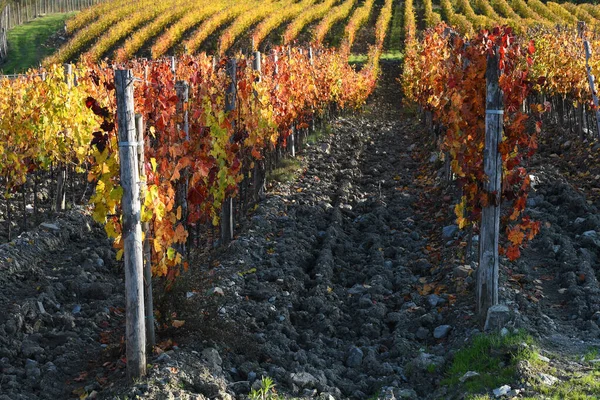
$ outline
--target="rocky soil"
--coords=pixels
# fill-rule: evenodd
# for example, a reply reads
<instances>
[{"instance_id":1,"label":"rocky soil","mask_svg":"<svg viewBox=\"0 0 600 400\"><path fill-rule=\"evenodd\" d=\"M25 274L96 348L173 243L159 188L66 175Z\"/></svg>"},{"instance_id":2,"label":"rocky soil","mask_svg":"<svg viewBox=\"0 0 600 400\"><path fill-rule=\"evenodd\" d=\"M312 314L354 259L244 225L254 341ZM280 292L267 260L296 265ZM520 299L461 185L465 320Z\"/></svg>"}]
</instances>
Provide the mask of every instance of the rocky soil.
<instances>
[{"instance_id":1,"label":"rocky soil","mask_svg":"<svg viewBox=\"0 0 600 400\"><path fill-rule=\"evenodd\" d=\"M276 382L278 393L286 397L332 399L434 399L463 398L459 390L442 383L454 353L483 328L474 313L473 254L468 248L469 235L453 225L454 187L442 183L443 167L437 156L433 139L416 118L402 112L394 78L399 72L397 64L386 64L383 83L364 114L339 117L331 122L331 130L308 146L301 157L303 172L296 182L273 183L265 198L241 225L232 244L208 254L196 254L189 270L159 304L164 325L159 333L161 350L149 360L149 378L129 387L125 382L122 356L123 302L122 276L109 243L87 217L75 212L1 247L0 304L6 311L0 314L0 399L36 399L55 398L242 399L267 375ZM500 301L509 307L510 319L502 326L510 331L521 327L534 334L554 360L600 346L600 288L597 281L600 250L600 215L597 204L567 181L563 171L547 162L551 149L543 148L530 169L536 180L528 206L529 215L542 222L542 231L516 263L502 262ZM532 388L517 380L505 383L527 395L535 395ZM174 328L171 320L184 321L183 327Z\"/></svg>"}]
</instances>

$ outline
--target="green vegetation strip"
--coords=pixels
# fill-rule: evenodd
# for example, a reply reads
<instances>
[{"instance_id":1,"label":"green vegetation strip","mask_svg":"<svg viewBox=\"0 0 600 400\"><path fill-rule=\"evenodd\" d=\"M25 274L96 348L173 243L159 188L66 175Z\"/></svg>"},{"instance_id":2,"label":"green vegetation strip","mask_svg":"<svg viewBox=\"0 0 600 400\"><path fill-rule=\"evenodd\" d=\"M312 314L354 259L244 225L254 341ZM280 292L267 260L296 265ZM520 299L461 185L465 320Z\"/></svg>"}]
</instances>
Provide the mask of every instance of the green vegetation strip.
<instances>
[{"instance_id":1,"label":"green vegetation strip","mask_svg":"<svg viewBox=\"0 0 600 400\"><path fill-rule=\"evenodd\" d=\"M399 51L389 51L382 54L381 60L394 61L401 61L403 58L403 53ZM368 62L368 56L365 54L350 54L348 61L351 64L360 64Z\"/></svg>"},{"instance_id":2,"label":"green vegetation strip","mask_svg":"<svg viewBox=\"0 0 600 400\"><path fill-rule=\"evenodd\" d=\"M56 49L47 45L47 41L52 35L60 30L64 27L65 20L75 13L61 13L59 14L53 14L37 18L29 22L11 29L8 33L8 39L9 51L7 60L4 64L0 65L0 69L6 74L23 72L32 67L38 66L42 59L53 53Z\"/></svg>"}]
</instances>

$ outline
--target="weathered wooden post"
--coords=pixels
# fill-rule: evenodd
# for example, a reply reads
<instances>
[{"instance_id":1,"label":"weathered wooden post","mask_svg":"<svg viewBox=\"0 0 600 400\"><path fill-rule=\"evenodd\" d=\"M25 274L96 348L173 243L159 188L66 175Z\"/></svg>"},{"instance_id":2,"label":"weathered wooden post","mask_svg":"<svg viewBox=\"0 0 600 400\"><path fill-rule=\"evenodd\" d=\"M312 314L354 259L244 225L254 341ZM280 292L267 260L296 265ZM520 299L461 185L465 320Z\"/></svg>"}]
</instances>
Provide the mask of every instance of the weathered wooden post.
<instances>
[{"instance_id":1,"label":"weathered wooden post","mask_svg":"<svg viewBox=\"0 0 600 400\"><path fill-rule=\"evenodd\" d=\"M123 189L122 202L122 233L124 252L126 299L126 343L127 375L130 380L136 379L146 374L146 348L144 314L143 255L139 182L138 156L137 152L138 144L134 114L133 78L131 70L116 70L115 75L118 127L119 125L119 150L121 174L121 185Z\"/></svg>"},{"instance_id":2,"label":"weathered wooden post","mask_svg":"<svg viewBox=\"0 0 600 400\"><path fill-rule=\"evenodd\" d=\"M176 77L176 59L173 55L171 58L171 70L173 74L173 78L175 81Z\"/></svg>"},{"instance_id":3,"label":"weathered wooden post","mask_svg":"<svg viewBox=\"0 0 600 400\"><path fill-rule=\"evenodd\" d=\"M584 46L586 58L586 69L588 77L588 81L593 102L595 110L596 118L596 122L598 135L600 138L600 112L598 96L595 89L595 78L591 71L591 67L589 63L591 56L591 52L590 45L588 40L584 40Z\"/></svg>"},{"instance_id":4,"label":"weathered wooden post","mask_svg":"<svg viewBox=\"0 0 600 400\"><path fill-rule=\"evenodd\" d=\"M233 239L233 199L229 197L225 199L222 207L221 218L221 241L223 245L229 242ZM228 63L227 68L227 74L229 75L231 82L227 90L225 100L225 112L231 112L236 109L237 75L237 61L235 58L231 58Z\"/></svg>"},{"instance_id":5,"label":"weathered wooden post","mask_svg":"<svg viewBox=\"0 0 600 400\"><path fill-rule=\"evenodd\" d=\"M189 99L189 83L185 81L177 81L175 86L178 99L177 112L178 114L182 115L183 130L187 141L189 141L189 123L188 106L187 106ZM176 202L176 206L181 206L182 211L180 223L187 229L188 207L187 198L188 190L189 168L186 167L180 174L181 180L177 183ZM186 250L185 244L178 245L178 251L183 255Z\"/></svg>"},{"instance_id":6,"label":"weathered wooden post","mask_svg":"<svg viewBox=\"0 0 600 400\"><path fill-rule=\"evenodd\" d=\"M155 344L155 337L152 288L151 246L149 236L150 230L148 222L142 222L142 230L144 234L143 249L143 263L144 267L143 276L144 280L145 318L146 345L150 353ZM145 189L146 185L144 143L144 124L143 117L139 114L135 114L135 122L137 138L137 149L140 183ZM140 203L144 202L144 197L140 196ZM142 194L146 190L140 190Z\"/></svg>"},{"instance_id":7,"label":"weathered wooden post","mask_svg":"<svg viewBox=\"0 0 600 400\"><path fill-rule=\"evenodd\" d=\"M489 307L498 304L498 290L499 256L498 251L499 239L502 161L498 148L502 139L503 123L503 94L499 86L499 59L497 53L493 55L488 55L486 77L486 103L484 165L484 171L487 178L483 185L490 201L488 205L482 209L480 236L479 265L477 272L477 312L481 318L486 318Z\"/></svg>"},{"instance_id":8,"label":"weathered wooden post","mask_svg":"<svg viewBox=\"0 0 600 400\"><path fill-rule=\"evenodd\" d=\"M65 188L66 182L66 169L64 165L61 165L58 172L57 189L56 188L55 211L64 211L66 207L66 192ZM72 64L64 64L65 81L69 90L73 84L72 77Z\"/></svg>"},{"instance_id":9,"label":"weathered wooden post","mask_svg":"<svg viewBox=\"0 0 600 400\"><path fill-rule=\"evenodd\" d=\"M254 164L253 181L253 186L255 193L256 199L257 201L264 192L266 188L266 167L265 163L264 158L260 160L255 160ZM261 54L259 51L254 52L253 69L259 73L258 79L260 83L262 71ZM275 65L275 73L277 73L277 53L275 49L273 54Z\"/></svg>"}]
</instances>

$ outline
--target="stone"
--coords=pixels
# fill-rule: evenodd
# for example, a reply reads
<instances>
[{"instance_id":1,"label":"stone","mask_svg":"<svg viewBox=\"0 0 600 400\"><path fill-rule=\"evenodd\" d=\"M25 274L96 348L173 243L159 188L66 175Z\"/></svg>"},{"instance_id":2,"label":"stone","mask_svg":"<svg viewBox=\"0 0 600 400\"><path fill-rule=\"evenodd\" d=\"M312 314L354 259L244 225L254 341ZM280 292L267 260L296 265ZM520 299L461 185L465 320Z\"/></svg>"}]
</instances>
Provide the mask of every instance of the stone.
<instances>
[{"instance_id":1,"label":"stone","mask_svg":"<svg viewBox=\"0 0 600 400\"><path fill-rule=\"evenodd\" d=\"M354 368L360 366L362 363L364 354L363 354L362 350L357 347L353 346L350 350L348 356L346 360L346 366L350 368Z\"/></svg>"},{"instance_id":2,"label":"stone","mask_svg":"<svg viewBox=\"0 0 600 400\"><path fill-rule=\"evenodd\" d=\"M297 373L292 373L290 377L293 384L297 386L302 389L306 389L306 388L310 389L314 388L318 384L318 380L311 374L307 372L301 372Z\"/></svg>"},{"instance_id":3,"label":"stone","mask_svg":"<svg viewBox=\"0 0 600 400\"><path fill-rule=\"evenodd\" d=\"M37 361L31 360L32 359L27 359L25 365L25 372L28 379L33 380L38 380L41 376L41 371L38 365Z\"/></svg>"},{"instance_id":4,"label":"stone","mask_svg":"<svg viewBox=\"0 0 600 400\"><path fill-rule=\"evenodd\" d=\"M170 361L171 359L171 358L168 354L164 353L163 353L156 358L156 362L161 363L165 363Z\"/></svg>"},{"instance_id":5,"label":"stone","mask_svg":"<svg viewBox=\"0 0 600 400\"><path fill-rule=\"evenodd\" d=\"M209 294L217 296L224 296L224 292L222 288L218 287L213 287L215 288L210 289Z\"/></svg>"},{"instance_id":6,"label":"stone","mask_svg":"<svg viewBox=\"0 0 600 400\"><path fill-rule=\"evenodd\" d=\"M496 330L500 330L505 327L510 320L511 316L508 306L501 304L491 306L488 310L487 316L484 329L485 331Z\"/></svg>"},{"instance_id":7,"label":"stone","mask_svg":"<svg viewBox=\"0 0 600 400\"><path fill-rule=\"evenodd\" d=\"M435 339L441 339L446 337L449 333L452 328L450 325L441 325L437 327L436 327L433 334Z\"/></svg>"},{"instance_id":8,"label":"stone","mask_svg":"<svg viewBox=\"0 0 600 400\"><path fill-rule=\"evenodd\" d=\"M424 340L428 338L430 334L430 330L424 327L419 327L416 333L416 337L420 340Z\"/></svg>"},{"instance_id":9,"label":"stone","mask_svg":"<svg viewBox=\"0 0 600 400\"><path fill-rule=\"evenodd\" d=\"M396 400L393 387L384 387L380 389L380 393L378 397L378 399L383 400Z\"/></svg>"},{"instance_id":10,"label":"stone","mask_svg":"<svg viewBox=\"0 0 600 400\"><path fill-rule=\"evenodd\" d=\"M547 357L543 355L539 354L538 355L538 359L543 362L549 363L550 361L551 360Z\"/></svg>"},{"instance_id":11,"label":"stone","mask_svg":"<svg viewBox=\"0 0 600 400\"><path fill-rule=\"evenodd\" d=\"M24 356L31 359L35 358L36 356L44 353L44 349L34 342L26 340L22 344L21 351Z\"/></svg>"},{"instance_id":12,"label":"stone","mask_svg":"<svg viewBox=\"0 0 600 400\"><path fill-rule=\"evenodd\" d=\"M503 337L509 334L509 330L505 327L503 327L500 332L500 335Z\"/></svg>"},{"instance_id":13,"label":"stone","mask_svg":"<svg viewBox=\"0 0 600 400\"><path fill-rule=\"evenodd\" d=\"M318 400L336 400L334 396L330 393L326 392L319 393Z\"/></svg>"},{"instance_id":14,"label":"stone","mask_svg":"<svg viewBox=\"0 0 600 400\"><path fill-rule=\"evenodd\" d=\"M206 360L211 369L216 370L220 370L223 362L217 350L213 348L207 348L202 351L201 356L202 354L202 358Z\"/></svg>"},{"instance_id":15,"label":"stone","mask_svg":"<svg viewBox=\"0 0 600 400\"><path fill-rule=\"evenodd\" d=\"M497 398L508 395L508 394L511 390L511 386L507 385L504 385L500 387L493 390L493 393L496 398Z\"/></svg>"},{"instance_id":16,"label":"stone","mask_svg":"<svg viewBox=\"0 0 600 400\"><path fill-rule=\"evenodd\" d=\"M467 371L460 379L459 377L460 382L464 383L466 381L472 378L480 375L478 372L474 371Z\"/></svg>"},{"instance_id":17,"label":"stone","mask_svg":"<svg viewBox=\"0 0 600 400\"><path fill-rule=\"evenodd\" d=\"M41 223L40 226L46 229L54 231L60 231L60 227L57 225L52 223L48 223L44 222L45 223Z\"/></svg>"},{"instance_id":18,"label":"stone","mask_svg":"<svg viewBox=\"0 0 600 400\"><path fill-rule=\"evenodd\" d=\"M248 394L250 392L251 386L249 381L240 381L229 384L229 387L235 394L242 395Z\"/></svg>"},{"instance_id":19,"label":"stone","mask_svg":"<svg viewBox=\"0 0 600 400\"><path fill-rule=\"evenodd\" d=\"M439 303L441 299L438 295L435 294L431 294L427 296L427 300L428 304L432 307L436 307L438 303Z\"/></svg>"},{"instance_id":20,"label":"stone","mask_svg":"<svg viewBox=\"0 0 600 400\"><path fill-rule=\"evenodd\" d=\"M559 379L551 375L543 373L539 372L541 373L538 373L538 377L541 383L541 384L545 385L550 386L554 385L558 380Z\"/></svg>"},{"instance_id":21,"label":"stone","mask_svg":"<svg viewBox=\"0 0 600 400\"><path fill-rule=\"evenodd\" d=\"M586 231L581 235L584 237L597 238L598 235L596 231L594 230L588 230L590 231Z\"/></svg>"},{"instance_id":22,"label":"stone","mask_svg":"<svg viewBox=\"0 0 600 400\"><path fill-rule=\"evenodd\" d=\"M418 399L418 396L416 392L412 389L400 389L396 391L394 391L394 392L397 399Z\"/></svg>"},{"instance_id":23,"label":"stone","mask_svg":"<svg viewBox=\"0 0 600 400\"><path fill-rule=\"evenodd\" d=\"M97 282L92 282L94 283L88 284L83 286L81 290L82 297L89 299L98 300L105 300L109 299L112 294L113 287L110 284Z\"/></svg>"},{"instance_id":24,"label":"stone","mask_svg":"<svg viewBox=\"0 0 600 400\"><path fill-rule=\"evenodd\" d=\"M442 230L442 235L443 239L447 240L448 239L452 239L457 232L458 232L459 228L457 225L447 225L449 226L445 226Z\"/></svg>"},{"instance_id":25,"label":"stone","mask_svg":"<svg viewBox=\"0 0 600 400\"><path fill-rule=\"evenodd\" d=\"M457 277L461 278L465 278L469 276L473 273L473 270L471 266L467 265L462 265L454 268L454 276Z\"/></svg>"},{"instance_id":26,"label":"stone","mask_svg":"<svg viewBox=\"0 0 600 400\"><path fill-rule=\"evenodd\" d=\"M432 367L436 368L444 363L444 357L434 355L429 353L422 352L411 361L411 365L416 369L423 371L426 371Z\"/></svg>"},{"instance_id":27,"label":"stone","mask_svg":"<svg viewBox=\"0 0 600 400\"><path fill-rule=\"evenodd\" d=\"M348 289L348 293L354 295L356 295L364 293L369 288L364 285L360 284L355 284L352 288Z\"/></svg>"}]
</instances>

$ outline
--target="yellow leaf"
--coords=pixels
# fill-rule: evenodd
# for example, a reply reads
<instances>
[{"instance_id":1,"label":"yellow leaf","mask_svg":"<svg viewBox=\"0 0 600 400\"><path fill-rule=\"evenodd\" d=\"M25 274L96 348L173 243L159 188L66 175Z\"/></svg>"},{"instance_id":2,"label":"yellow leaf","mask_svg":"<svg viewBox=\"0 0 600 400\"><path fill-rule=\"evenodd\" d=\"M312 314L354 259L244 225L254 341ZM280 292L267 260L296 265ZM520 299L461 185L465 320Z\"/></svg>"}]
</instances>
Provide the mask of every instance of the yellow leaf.
<instances>
[{"instance_id":1,"label":"yellow leaf","mask_svg":"<svg viewBox=\"0 0 600 400\"><path fill-rule=\"evenodd\" d=\"M178 206L176 212L176 216L177 220L181 220L182 214L182 207L180 206Z\"/></svg>"},{"instance_id":2,"label":"yellow leaf","mask_svg":"<svg viewBox=\"0 0 600 400\"><path fill-rule=\"evenodd\" d=\"M176 328L179 328L185 324L185 321L183 320L173 320L172 322L172 326Z\"/></svg>"},{"instance_id":3,"label":"yellow leaf","mask_svg":"<svg viewBox=\"0 0 600 400\"><path fill-rule=\"evenodd\" d=\"M116 255L117 262L118 260L119 262L122 258L124 253L124 249L119 249Z\"/></svg>"}]
</instances>

